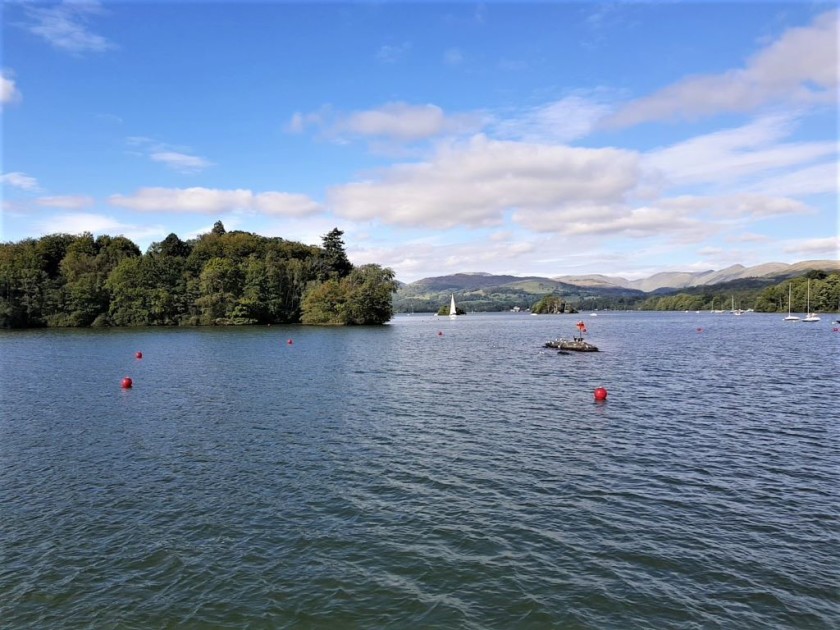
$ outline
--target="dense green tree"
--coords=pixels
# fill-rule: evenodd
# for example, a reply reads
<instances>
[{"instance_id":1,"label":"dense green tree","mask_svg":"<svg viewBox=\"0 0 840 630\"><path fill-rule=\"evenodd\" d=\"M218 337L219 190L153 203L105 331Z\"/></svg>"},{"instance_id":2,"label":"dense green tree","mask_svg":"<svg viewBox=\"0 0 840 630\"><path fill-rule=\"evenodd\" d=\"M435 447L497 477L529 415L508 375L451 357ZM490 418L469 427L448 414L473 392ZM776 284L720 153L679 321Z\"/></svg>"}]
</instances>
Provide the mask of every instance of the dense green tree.
<instances>
[{"instance_id":1,"label":"dense green tree","mask_svg":"<svg viewBox=\"0 0 840 630\"><path fill-rule=\"evenodd\" d=\"M60 269L60 264L65 256L70 245L75 241L77 237L67 234L53 234L42 237L36 244L36 250L43 260L43 270L47 273L50 278L54 279L58 277Z\"/></svg>"},{"instance_id":2,"label":"dense green tree","mask_svg":"<svg viewBox=\"0 0 840 630\"><path fill-rule=\"evenodd\" d=\"M145 256L141 258L126 258L109 275L106 285L111 294L109 313L110 321L117 326L163 325L173 325L185 322L188 310L185 301L185 262L183 258L168 256Z\"/></svg>"},{"instance_id":3,"label":"dense green tree","mask_svg":"<svg viewBox=\"0 0 840 630\"><path fill-rule=\"evenodd\" d=\"M353 268L346 254L344 241L342 240L343 232L336 227L327 234L322 237L323 251L322 258L322 267L319 274L319 279L336 278L340 279L349 275Z\"/></svg>"},{"instance_id":4,"label":"dense green tree","mask_svg":"<svg viewBox=\"0 0 840 630\"><path fill-rule=\"evenodd\" d=\"M572 313L576 312L561 296L554 294L544 297L531 307L531 312L538 314L551 314Z\"/></svg>"},{"instance_id":5,"label":"dense green tree","mask_svg":"<svg viewBox=\"0 0 840 630\"><path fill-rule=\"evenodd\" d=\"M227 323L220 321L236 317L234 310L241 288L241 274L239 268L233 260L225 258L213 258L205 264L199 278L199 287L201 295L196 302L200 309L200 315L202 324Z\"/></svg>"},{"instance_id":6,"label":"dense green tree","mask_svg":"<svg viewBox=\"0 0 840 630\"><path fill-rule=\"evenodd\" d=\"M0 245L0 324L4 327L36 327L46 325L46 318L49 313L49 302L54 301L59 302L58 282L51 279L45 268L48 264L39 251L37 242L32 239L27 239L18 243Z\"/></svg>"},{"instance_id":7,"label":"dense green tree","mask_svg":"<svg viewBox=\"0 0 840 630\"><path fill-rule=\"evenodd\" d=\"M312 325L342 325L346 323L346 308L347 296L345 290L340 281L336 279L330 279L324 282L313 284L304 296L302 304L302 314L301 319L302 323Z\"/></svg>"},{"instance_id":8,"label":"dense green tree","mask_svg":"<svg viewBox=\"0 0 840 630\"><path fill-rule=\"evenodd\" d=\"M813 269L806 272L805 277L806 279L817 280L823 280L829 275L825 271L821 270L815 270Z\"/></svg>"},{"instance_id":9,"label":"dense green tree","mask_svg":"<svg viewBox=\"0 0 840 630\"><path fill-rule=\"evenodd\" d=\"M392 296L397 290L394 271L375 264L368 264L352 270L349 276L341 281L347 285L346 324L360 325L383 324L390 320L393 315Z\"/></svg>"},{"instance_id":10,"label":"dense green tree","mask_svg":"<svg viewBox=\"0 0 840 630\"><path fill-rule=\"evenodd\" d=\"M371 264L353 270L350 275L340 279L333 278L324 282L312 284L303 299L301 321L306 324L321 325L362 325L383 324L390 320L393 314L392 305L392 295L396 290L396 284L392 270Z\"/></svg>"},{"instance_id":11,"label":"dense green tree","mask_svg":"<svg viewBox=\"0 0 840 630\"><path fill-rule=\"evenodd\" d=\"M150 246L147 253L154 255L171 256L181 258L186 258L191 252L191 246L183 241L175 233L170 233L163 241L154 243Z\"/></svg>"}]
</instances>

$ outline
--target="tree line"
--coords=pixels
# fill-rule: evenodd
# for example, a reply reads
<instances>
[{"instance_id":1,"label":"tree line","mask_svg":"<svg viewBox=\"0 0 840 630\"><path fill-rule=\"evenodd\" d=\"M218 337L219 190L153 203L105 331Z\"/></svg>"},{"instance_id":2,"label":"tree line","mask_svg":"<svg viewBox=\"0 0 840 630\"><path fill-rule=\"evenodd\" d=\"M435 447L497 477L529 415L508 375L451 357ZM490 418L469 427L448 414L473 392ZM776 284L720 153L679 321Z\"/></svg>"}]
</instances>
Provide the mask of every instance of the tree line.
<instances>
[{"instance_id":1,"label":"tree line","mask_svg":"<svg viewBox=\"0 0 840 630\"><path fill-rule=\"evenodd\" d=\"M761 289L740 288L733 286L729 291L720 286L702 287L695 287L690 291L684 291L674 295L651 297L643 301L638 307L642 310L664 310L673 311L694 310L731 309L733 305L737 309L752 309L758 312L787 312L789 289L791 297L791 311L802 313L806 311L810 289L810 310L814 312L835 312L840 310L840 274L836 273L829 274L821 270L811 270L802 276L783 281Z\"/></svg>"},{"instance_id":2,"label":"tree line","mask_svg":"<svg viewBox=\"0 0 840 630\"><path fill-rule=\"evenodd\" d=\"M0 327L11 328L44 327L230 325L288 323L331 325L383 324L392 318L392 295L397 287L393 270L373 264L354 267L345 254L342 230L334 229L322 238L322 247L240 231L227 232L219 220L210 232L185 242L174 233L151 245L145 254L127 237L57 234L0 245Z\"/></svg>"}]
</instances>

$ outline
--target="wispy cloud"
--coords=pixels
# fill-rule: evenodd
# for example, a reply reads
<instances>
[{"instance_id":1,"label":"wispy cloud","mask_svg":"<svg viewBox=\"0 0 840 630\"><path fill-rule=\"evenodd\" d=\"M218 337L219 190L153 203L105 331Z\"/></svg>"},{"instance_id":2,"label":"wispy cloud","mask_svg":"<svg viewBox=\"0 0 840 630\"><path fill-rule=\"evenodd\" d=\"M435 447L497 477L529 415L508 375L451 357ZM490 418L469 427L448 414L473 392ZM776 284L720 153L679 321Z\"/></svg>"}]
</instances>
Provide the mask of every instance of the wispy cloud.
<instances>
[{"instance_id":1,"label":"wispy cloud","mask_svg":"<svg viewBox=\"0 0 840 630\"><path fill-rule=\"evenodd\" d=\"M167 212L215 215L228 212L250 211L268 215L298 217L316 214L322 211L321 206L305 195L270 191L256 194L246 189L237 189L229 190L194 187L185 189L173 188L142 188L132 195L112 195L107 201L113 206L144 212Z\"/></svg>"},{"instance_id":2,"label":"wispy cloud","mask_svg":"<svg viewBox=\"0 0 840 630\"><path fill-rule=\"evenodd\" d=\"M163 164L172 170L184 174L193 174L198 173L214 165L214 163L202 157L188 153L188 149L177 147L146 137L129 137L126 141L130 146L138 148L142 155L146 155L150 160Z\"/></svg>"},{"instance_id":3,"label":"wispy cloud","mask_svg":"<svg viewBox=\"0 0 840 630\"><path fill-rule=\"evenodd\" d=\"M2 71L0 74L0 106L20 102L22 99L22 95L20 91L16 86L16 82L10 72L6 71Z\"/></svg>"},{"instance_id":4,"label":"wispy cloud","mask_svg":"<svg viewBox=\"0 0 840 630\"><path fill-rule=\"evenodd\" d=\"M63 1L55 6L45 6L31 2L23 4L29 21L24 27L30 32L42 38L57 49L76 54L91 52L103 52L116 47L114 43L90 30L88 24L91 16L103 14L102 4L91 0Z\"/></svg>"},{"instance_id":5,"label":"wispy cloud","mask_svg":"<svg viewBox=\"0 0 840 630\"><path fill-rule=\"evenodd\" d=\"M201 157L173 151L157 151L150 153L149 157L153 161L162 163L174 170L183 173L197 173L211 166L213 163Z\"/></svg>"},{"instance_id":6,"label":"wispy cloud","mask_svg":"<svg viewBox=\"0 0 840 630\"><path fill-rule=\"evenodd\" d=\"M606 115L609 110L608 106L590 95L574 94L558 100L518 112L507 112L504 117L498 116L492 127L493 132L500 137L527 141L554 142L566 142L586 136L590 133L599 119Z\"/></svg>"},{"instance_id":7,"label":"wispy cloud","mask_svg":"<svg viewBox=\"0 0 840 630\"><path fill-rule=\"evenodd\" d=\"M110 216L90 213L67 213L51 217L40 222L38 228L42 234L58 233L79 234L83 232L89 232L96 234L123 235L135 241L143 241L156 238L163 238L168 232L162 225L149 225L141 226L124 223Z\"/></svg>"},{"instance_id":8,"label":"wispy cloud","mask_svg":"<svg viewBox=\"0 0 840 630\"><path fill-rule=\"evenodd\" d=\"M40 188L36 178L27 175L21 172L11 172L0 175L0 182L2 185L16 188L27 191L38 191Z\"/></svg>"},{"instance_id":9,"label":"wispy cloud","mask_svg":"<svg viewBox=\"0 0 840 630\"><path fill-rule=\"evenodd\" d=\"M418 105L402 102L390 102L376 108L351 112L341 112L327 106L309 114L295 113L287 125L287 130L291 132L302 132L308 127L316 127L322 130L323 136L336 141L344 142L352 138L371 138L397 142L412 142L451 134L455 135L477 131L486 123L485 118L481 113L447 114L439 107L433 104Z\"/></svg>"},{"instance_id":10,"label":"wispy cloud","mask_svg":"<svg viewBox=\"0 0 840 630\"><path fill-rule=\"evenodd\" d=\"M786 243L783 247L783 252L810 257L821 257L826 256L835 259L840 258L840 236L832 236L832 237L812 239L806 239L793 241Z\"/></svg>"},{"instance_id":11,"label":"wispy cloud","mask_svg":"<svg viewBox=\"0 0 840 630\"><path fill-rule=\"evenodd\" d=\"M768 195L781 196L803 196L825 194L832 194L837 197L840 186L840 165L836 159L832 161L816 164L798 169L794 169L762 179L748 186L746 190L750 192L761 192Z\"/></svg>"},{"instance_id":12,"label":"wispy cloud","mask_svg":"<svg viewBox=\"0 0 840 630\"><path fill-rule=\"evenodd\" d=\"M622 127L651 121L683 118L691 120L726 112L748 112L772 102L786 102L800 105L835 101L837 97L838 17L840 12L832 10L817 17L810 26L789 29L776 40L749 59L743 67L718 74L700 75L686 78L651 95L631 102L618 110L604 121L607 126Z\"/></svg>"},{"instance_id":13,"label":"wispy cloud","mask_svg":"<svg viewBox=\"0 0 840 630\"><path fill-rule=\"evenodd\" d=\"M38 206L70 209L80 209L93 206L96 203L93 197L82 195L65 195L61 196L52 196L40 197L34 201Z\"/></svg>"},{"instance_id":14,"label":"wispy cloud","mask_svg":"<svg viewBox=\"0 0 840 630\"><path fill-rule=\"evenodd\" d=\"M796 121L788 116L775 115L762 117L746 125L698 136L677 144L650 152L644 157L644 166L664 177L668 185L687 185L705 183L719 184L741 180L751 176L765 174L775 170L803 165L836 154L838 150L836 142L829 141L815 142L781 142L792 133Z\"/></svg>"},{"instance_id":15,"label":"wispy cloud","mask_svg":"<svg viewBox=\"0 0 840 630\"><path fill-rule=\"evenodd\" d=\"M395 44L387 44L380 46L376 53L376 58L380 63L387 64L394 64L402 60L410 50L412 46L411 42L406 41Z\"/></svg>"}]
</instances>

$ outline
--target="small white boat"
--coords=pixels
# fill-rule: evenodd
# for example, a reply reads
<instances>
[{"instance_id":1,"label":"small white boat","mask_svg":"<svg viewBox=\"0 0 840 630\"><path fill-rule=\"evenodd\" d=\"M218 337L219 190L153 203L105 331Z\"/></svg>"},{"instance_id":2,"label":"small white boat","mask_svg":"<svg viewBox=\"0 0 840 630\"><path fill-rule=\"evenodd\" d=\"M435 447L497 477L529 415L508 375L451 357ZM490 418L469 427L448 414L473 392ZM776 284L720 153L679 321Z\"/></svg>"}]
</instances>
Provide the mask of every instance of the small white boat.
<instances>
[{"instance_id":1,"label":"small white boat","mask_svg":"<svg viewBox=\"0 0 840 630\"><path fill-rule=\"evenodd\" d=\"M814 323L820 321L820 318L814 313L810 311L810 280L808 280L807 296L806 309L807 315L802 320L802 322Z\"/></svg>"},{"instance_id":2,"label":"small white boat","mask_svg":"<svg viewBox=\"0 0 840 630\"><path fill-rule=\"evenodd\" d=\"M453 319L457 317L457 311L455 302L454 298L454 294L451 294L451 299L450 306L449 317Z\"/></svg>"},{"instance_id":3,"label":"small white boat","mask_svg":"<svg viewBox=\"0 0 840 630\"><path fill-rule=\"evenodd\" d=\"M784 321L794 322L795 321L799 321L800 319L797 315L792 315L791 310L791 286L789 282L789 302L788 315L784 319Z\"/></svg>"}]
</instances>

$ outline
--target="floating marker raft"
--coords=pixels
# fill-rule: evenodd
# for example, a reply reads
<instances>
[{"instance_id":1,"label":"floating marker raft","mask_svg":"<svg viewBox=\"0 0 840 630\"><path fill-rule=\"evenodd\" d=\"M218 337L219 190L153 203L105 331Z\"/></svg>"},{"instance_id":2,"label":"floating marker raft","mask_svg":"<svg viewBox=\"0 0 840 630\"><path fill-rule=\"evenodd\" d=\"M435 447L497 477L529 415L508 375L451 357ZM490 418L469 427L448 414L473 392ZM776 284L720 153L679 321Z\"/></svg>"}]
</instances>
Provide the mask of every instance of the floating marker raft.
<instances>
[{"instance_id":1,"label":"floating marker raft","mask_svg":"<svg viewBox=\"0 0 840 630\"><path fill-rule=\"evenodd\" d=\"M562 350L567 350L585 352L597 352L599 348L581 339L576 338L572 340L564 339L556 339L545 343L544 347Z\"/></svg>"}]
</instances>

